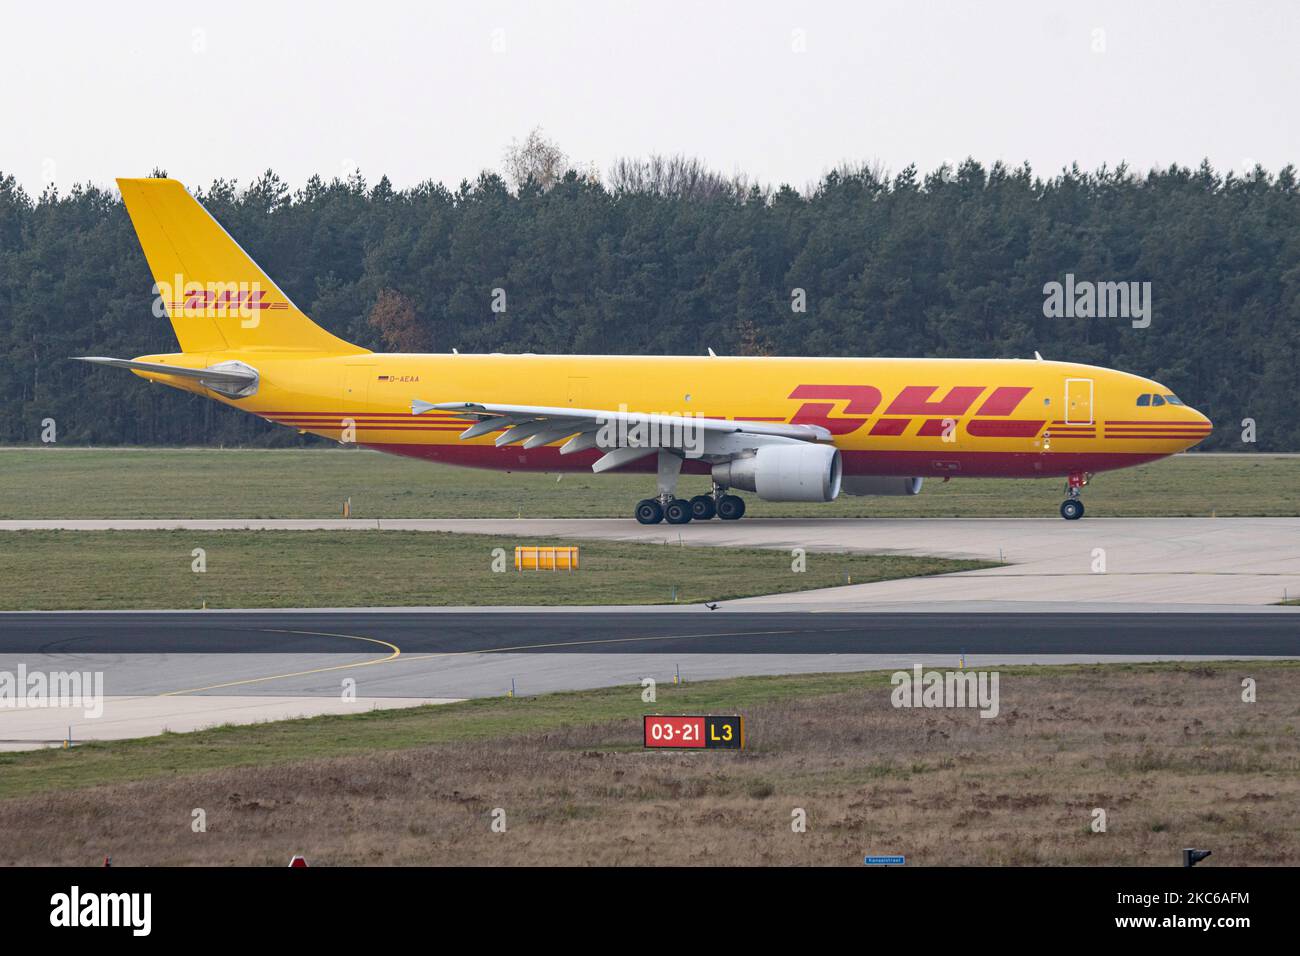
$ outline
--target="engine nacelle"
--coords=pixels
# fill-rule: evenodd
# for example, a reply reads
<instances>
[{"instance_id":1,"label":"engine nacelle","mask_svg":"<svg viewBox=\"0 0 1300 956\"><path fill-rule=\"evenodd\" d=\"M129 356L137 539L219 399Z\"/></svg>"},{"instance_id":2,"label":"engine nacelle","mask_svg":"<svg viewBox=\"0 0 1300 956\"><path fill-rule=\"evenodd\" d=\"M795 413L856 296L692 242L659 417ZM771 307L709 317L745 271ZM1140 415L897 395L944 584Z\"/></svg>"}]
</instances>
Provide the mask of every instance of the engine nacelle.
<instances>
[{"instance_id":1,"label":"engine nacelle","mask_svg":"<svg viewBox=\"0 0 1300 956\"><path fill-rule=\"evenodd\" d=\"M842 481L842 489L844 494L852 496L905 496L916 495L920 493L924 479L919 477L874 476L849 476Z\"/></svg>"},{"instance_id":2,"label":"engine nacelle","mask_svg":"<svg viewBox=\"0 0 1300 956\"><path fill-rule=\"evenodd\" d=\"M794 502L830 502L838 496L841 484L841 457L838 449L828 445L799 444L795 445L774 444L760 446L753 455L714 465L712 471L713 480L723 486L755 492L764 500Z\"/></svg>"}]
</instances>

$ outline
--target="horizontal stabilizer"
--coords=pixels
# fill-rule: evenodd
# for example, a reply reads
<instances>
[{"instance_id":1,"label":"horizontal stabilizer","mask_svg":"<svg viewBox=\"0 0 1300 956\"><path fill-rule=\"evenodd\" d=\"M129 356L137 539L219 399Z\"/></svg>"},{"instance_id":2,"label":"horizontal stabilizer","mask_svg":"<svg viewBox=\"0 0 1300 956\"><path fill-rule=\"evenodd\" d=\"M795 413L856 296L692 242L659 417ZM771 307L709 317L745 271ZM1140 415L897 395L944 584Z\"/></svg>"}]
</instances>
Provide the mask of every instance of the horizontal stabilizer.
<instances>
[{"instance_id":1,"label":"horizontal stabilizer","mask_svg":"<svg viewBox=\"0 0 1300 956\"><path fill-rule=\"evenodd\" d=\"M259 372L242 362L231 361L200 369L166 364L97 356L86 356L73 359L96 364L194 380L216 392L233 397L247 397L255 392L259 381Z\"/></svg>"}]
</instances>

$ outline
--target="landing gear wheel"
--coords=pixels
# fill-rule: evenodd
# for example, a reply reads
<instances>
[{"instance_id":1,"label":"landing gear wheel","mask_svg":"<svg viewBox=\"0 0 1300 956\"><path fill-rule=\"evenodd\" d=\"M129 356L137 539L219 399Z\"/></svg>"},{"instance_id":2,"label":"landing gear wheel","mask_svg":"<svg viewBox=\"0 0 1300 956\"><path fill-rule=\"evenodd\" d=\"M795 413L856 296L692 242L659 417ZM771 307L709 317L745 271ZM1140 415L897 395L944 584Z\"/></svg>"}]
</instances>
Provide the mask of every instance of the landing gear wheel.
<instances>
[{"instance_id":1,"label":"landing gear wheel","mask_svg":"<svg viewBox=\"0 0 1300 956\"><path fill-rule=\"evenodd\" d=\"M717 502L716 508L718 517L724 520L739 520L745 513L745 502L741 497L733 495L723 495Z\"/></svg>"},{"instance_id":2,"label":"landing gear wheel","mask_svg":"<svg viewBox=\"0 0 1300 956\"><path fill-rule=\"evenodd\" d=\"M685 524L692 520L692 504L684 499L676 498L671 500L663 510L663 514L669 524Z\"/></svg>"},{"instance_id":3,"label":"landing gear wheel","mask_svg":"<svg viewBox=\"0 0 1300 956\"><path fill-rule=\"evenodd\" d=\"M1065 501L1061 504L1060 511L1061 516L1067 520L1077 520L1083 516L1085 511L1083 502L1081 500L1072 498Z\"/></svg>"},{"instance_id":4,"label":"landing gear wheel","mask_svg":"<svg viewBox=\"0 0 1300 956\"><path fill-rule=\"evenodd\" d=\"M691 512L693 520L709 520L717 516L717 506L712 496L706 494L693 497L690 501Z\"/></svg>"},{"instance_id":5,"label":"landing gear wheel","mask_svg":"<svg viewBox=\"0 0 1300 956\"><path fill-rule=\"evenodd\" d=\"M662 521L664 517L664 510L655 499L645 499L638 502L635 511L636 520L640 523L647 525L656 524Z\"/></svg>"}]
</instances>

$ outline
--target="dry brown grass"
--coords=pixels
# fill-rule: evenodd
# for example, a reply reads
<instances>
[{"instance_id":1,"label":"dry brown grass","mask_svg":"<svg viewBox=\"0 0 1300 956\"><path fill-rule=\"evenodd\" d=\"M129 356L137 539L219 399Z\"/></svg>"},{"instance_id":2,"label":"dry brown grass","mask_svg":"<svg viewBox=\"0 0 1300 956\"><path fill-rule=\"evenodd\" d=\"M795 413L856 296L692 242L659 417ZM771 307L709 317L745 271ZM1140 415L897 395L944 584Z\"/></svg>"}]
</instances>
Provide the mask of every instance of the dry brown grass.
<instances>
[{"instance_id":1,"label":"dry brown grass","mask_svg":"<svg viewBox=\"0 0 1300 956\"><path fill-rule=\"evenodd\" d=\"M299 851L314 864L860 864L864 853L902 853L910 864L1175 864L1184 845L1213 848L1210 864L1300 864L1300 667L1242 663L1156 669L1137 665L1002 673L1000 716L984 721L973 711L895 710L878 680L860 692L755 707L746 714L752 749L745 753L645 753L636 748L640 725L626 720L486 743L478 741L31 796L0 801L0 859L17 864L92 863L109 854L117 864L282 864ZM1249 675L1259 680L1259 703L1241 703L1240 680ZM1108 833L1091 833L1092 809L1107 809ZM791 810L806 808L808 832L791 833ZM506 809L507 833L490 832L491 810ZM208 832L191 832L192 809L206 809Z\"/></svg>"}]
</instances>

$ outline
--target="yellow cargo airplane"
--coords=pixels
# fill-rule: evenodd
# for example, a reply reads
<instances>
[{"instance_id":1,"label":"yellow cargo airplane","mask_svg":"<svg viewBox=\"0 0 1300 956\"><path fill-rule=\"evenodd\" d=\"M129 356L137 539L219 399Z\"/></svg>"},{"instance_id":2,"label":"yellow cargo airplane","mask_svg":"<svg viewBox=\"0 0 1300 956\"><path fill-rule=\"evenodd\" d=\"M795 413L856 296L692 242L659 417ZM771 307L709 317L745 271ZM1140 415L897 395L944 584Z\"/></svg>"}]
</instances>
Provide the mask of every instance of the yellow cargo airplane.
<instances>
[{"instance_id":1,"label":"yellow cargo airplane","mask_svg":"<svg viewBox=\"0 0 1300 956\"><path fill-rule=\"evenodd\" d=\"M347 343L313 323L176 180L121 179L121 192L156 282L156 314L170 316L182 352L127 359L86 357L313 434L403 455L460 465L507 470L655 473L657 494L637 503L634 516L642 523L741 518L746 506L737 489L770 501L831 501L839 495L915 495L926 477L1065 477L1067 481L1061 516L1075 520L1085 513L1079 492L1094 473L1150 462L1194 446L1211 432L1211 422L1157 382L1113 369L1041 360L717 357L381 354ZM712 476L712 492L685 500L675 495L682 472Z\"/></svg>"}]
</instances>

